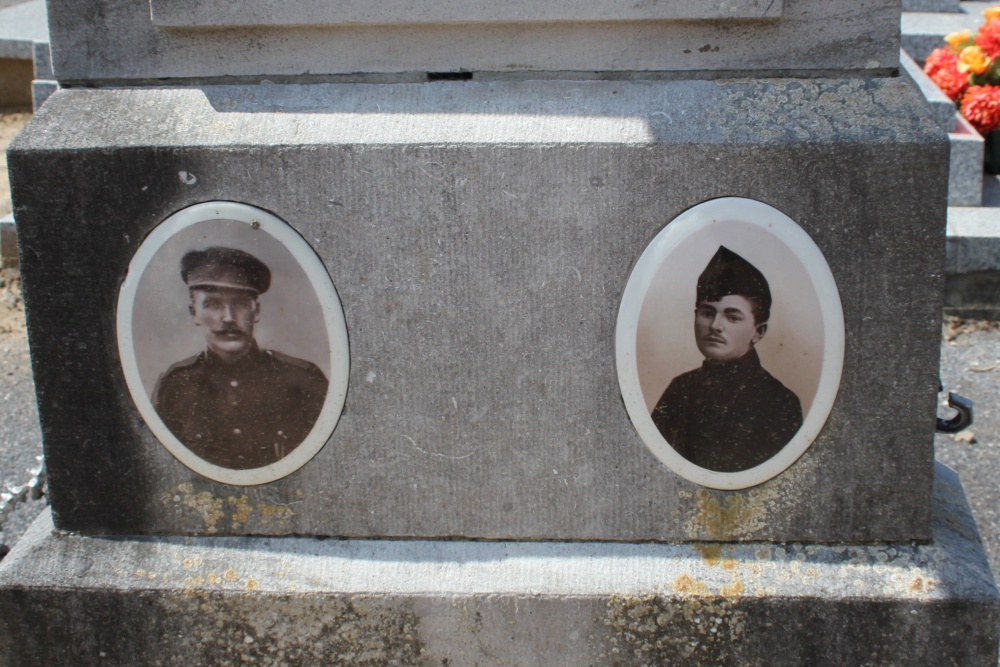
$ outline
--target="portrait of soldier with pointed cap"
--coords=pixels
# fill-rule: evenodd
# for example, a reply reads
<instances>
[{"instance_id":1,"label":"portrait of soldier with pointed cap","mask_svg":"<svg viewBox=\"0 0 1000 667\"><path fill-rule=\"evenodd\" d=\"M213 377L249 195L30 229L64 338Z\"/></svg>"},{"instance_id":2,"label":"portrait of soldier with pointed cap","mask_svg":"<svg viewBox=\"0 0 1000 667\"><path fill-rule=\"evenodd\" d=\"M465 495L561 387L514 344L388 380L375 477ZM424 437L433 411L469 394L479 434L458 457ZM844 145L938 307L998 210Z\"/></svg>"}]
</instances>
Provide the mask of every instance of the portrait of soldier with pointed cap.
<instances>
[{"instance_id":1,"label":"portrait of soldier with pointed cap","mask_svg":"<svg viewBox=\"0 0 1000 667\"><path fill-rule=\"evenodd\" d=\"M329 385L325 374L313 363L258 346L253 330L262 315L259 297L271 287L271 271L259 258L237 248L215 246L186 252L180 260L179 277L188 287L190 323L205 339L203 352L173 364L158 378L152 397L153 407L171 433L192 452L211 464L235 470L257 469L281 460L302 443L319 417Z\"/></svg>"},{"instance_id":2,"label":"portrait of soldier with pointed cap","mask_svg":"<svg viewBox=\"0 0 1000 667\"><path fill-rule=\"evenodd\" d=\"M695 343L704 360L700 367L675 377L650 412L655 425L672 448L686 460L705 469L721 472L739 472L756 467L774 456L791 440L804 422L799 397L762 367L754 346L766 335L772 302L769 285L763 274L747 260L724 246L719 246L697 281L694 324Z\"/></svg>"}]
</instances>

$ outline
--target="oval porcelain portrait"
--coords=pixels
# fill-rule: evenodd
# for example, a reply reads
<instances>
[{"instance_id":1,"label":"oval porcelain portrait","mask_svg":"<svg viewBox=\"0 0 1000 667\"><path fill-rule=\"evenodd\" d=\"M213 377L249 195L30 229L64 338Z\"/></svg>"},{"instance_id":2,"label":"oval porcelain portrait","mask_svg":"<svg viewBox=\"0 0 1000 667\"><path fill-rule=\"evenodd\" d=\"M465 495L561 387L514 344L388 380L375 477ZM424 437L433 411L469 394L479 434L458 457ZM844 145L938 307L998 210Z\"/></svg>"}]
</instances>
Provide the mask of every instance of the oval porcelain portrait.
<instances>
[{"instance_id":1,"label":"oval porcelain portrait","mask_svg":"<svg viewBox=\"0 0 1000 667\"><path fill-rule=\"evenodd\" d=\"M731 196L704 202L680 214L653 238L634 265L623 294L616 329L616 361L622 396L634 427L651 452L669 469L693 483L716 489L742 489L761 484L786 470L808 449L823 428L838 393L844 361L844 317L838 290L826 259L808 234L788 216L765 203Z\"/></svg>"},{"instance_id":2,"label":"oval porcelain portrait","mask_svg":"<svg viewBox=\"0 0 1000 667\"><path fill-rule=\"evenodd\" d=\"M120 290L117 311L118 348L125 380L139 413L159 442L184 465L207 478L234 485L260 485L281 478L304 466L330 439L346 399L349 365L348 338L342 306L326 267L306 241L284 221L262 209L234 202L206 202L178 211L160 223L138 247Z\"/></svg>"}]
</instances>

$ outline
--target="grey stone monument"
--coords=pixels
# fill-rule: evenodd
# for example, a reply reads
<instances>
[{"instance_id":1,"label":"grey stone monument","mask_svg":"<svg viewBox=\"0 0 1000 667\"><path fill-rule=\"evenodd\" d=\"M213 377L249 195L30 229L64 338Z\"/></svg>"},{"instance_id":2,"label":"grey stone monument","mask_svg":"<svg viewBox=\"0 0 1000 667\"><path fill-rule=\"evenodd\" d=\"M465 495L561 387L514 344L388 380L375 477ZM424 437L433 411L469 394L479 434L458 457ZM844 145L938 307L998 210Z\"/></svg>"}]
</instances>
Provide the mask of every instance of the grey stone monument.
<instances>
[{"instance_id":1,"label":"grey stone monument","mask_svg":"<svg viewBox=\"0 0 1000 667\"><path fill-rule=\"evenodd\" d=\"M550 4L520 1L499 6L429 0L377 8L361 2L49 0L52 65L59 87L9 152L28 323L53 508L0 565L0 657L8 664L397 664L401 665L888 664L995 665L1000 602L957 478L934 463L933 444L948 177L948 141L912 88L899 77L899 2L847 0ZM689 358L708 374L727 334L692 334L709 305L729 317L733 298L752 304L752 339L738 363L762 388L778 382L798 411L776 452L742 465L697 461L658 416ZM759 288L707 293L709 259L724 247L763 274L772 319L759 312ZM688 430L774 428L763 388L739 399L747 418L689 422ZM682 414L693 419L713 386L708 380Z\"/></svg>"}]
</instances>

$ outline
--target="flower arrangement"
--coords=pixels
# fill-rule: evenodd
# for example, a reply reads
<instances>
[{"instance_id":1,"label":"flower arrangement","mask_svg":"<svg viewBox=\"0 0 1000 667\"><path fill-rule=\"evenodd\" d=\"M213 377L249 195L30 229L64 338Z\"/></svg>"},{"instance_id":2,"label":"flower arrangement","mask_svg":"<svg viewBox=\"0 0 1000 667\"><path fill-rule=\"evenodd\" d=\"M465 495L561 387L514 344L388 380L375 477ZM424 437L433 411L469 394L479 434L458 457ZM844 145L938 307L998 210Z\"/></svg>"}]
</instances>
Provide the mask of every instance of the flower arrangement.
<instances>
[{"instance_id":1,"label":"flower arrangement","mask_svg":"<svg viewBox=\"0 0 1000 667\"><path fill-rule=\"evenodd\" d=\"M924 71L949 98L955 101L961 113L977 131L986 135L1000 128L1000 5L982 11L986 21L975 34L968 30L949 34L945 38L947 46L935 49L925 60Z\"/></svg>"}]
</instances>

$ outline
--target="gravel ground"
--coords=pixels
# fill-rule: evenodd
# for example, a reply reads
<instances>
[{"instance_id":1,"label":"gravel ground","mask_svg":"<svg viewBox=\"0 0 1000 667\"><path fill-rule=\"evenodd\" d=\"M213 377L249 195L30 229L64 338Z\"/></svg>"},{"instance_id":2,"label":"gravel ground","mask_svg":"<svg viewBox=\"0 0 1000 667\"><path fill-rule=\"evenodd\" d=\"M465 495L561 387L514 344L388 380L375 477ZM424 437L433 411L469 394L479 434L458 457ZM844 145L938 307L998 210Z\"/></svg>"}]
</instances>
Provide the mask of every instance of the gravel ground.
<instances>
[{"instance_id":1,"label":"gravel ground","mask_svg":"<svg viewBox=\"0 0 1000 667\"><path fill-rule=\"evenodd\" d=\"M939 460L958 472L973 510L994 573L1000 572L1000 414L997 399L1000 388L1000 327L994 322L949 320L943 328L941 364L941 377L946 390L956 392L974 401L975 423L967 430L954 436L936 435L936 455Z\"/></svg>"},{"instance_id":2,"label":"gravel ground","mask_svg":"<svg viewBox=\"0 0 1000 667\"><path fill-rule=\"evenodd\" d=\"M5 485L18 485L26 483L30 478L29 470L38 465L35 457L41 455L41 436L34 396L28 347L20 296L19 278L16 270L7 269L0 272L0 477ZM44 501L28 501L17 508L6 520L0 533L0 544L14 545L30 522L44 507Z\"/></svg>"}]
</instances>

